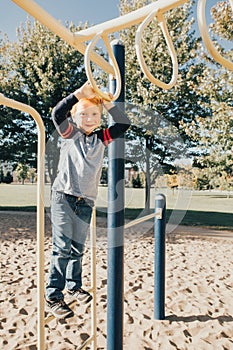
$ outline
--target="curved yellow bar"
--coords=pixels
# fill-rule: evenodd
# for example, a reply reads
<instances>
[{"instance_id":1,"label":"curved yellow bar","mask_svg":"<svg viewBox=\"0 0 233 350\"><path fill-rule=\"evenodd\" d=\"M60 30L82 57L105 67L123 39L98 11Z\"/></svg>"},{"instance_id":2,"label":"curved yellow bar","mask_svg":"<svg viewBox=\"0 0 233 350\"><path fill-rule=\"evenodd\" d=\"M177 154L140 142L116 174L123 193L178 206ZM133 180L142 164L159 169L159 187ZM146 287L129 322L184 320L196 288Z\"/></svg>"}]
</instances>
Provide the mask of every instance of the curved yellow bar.
<instances>
[{"instance_id":1,"label":"curved yellow bar","mask_svg":"<svg viewBox=\"0 0 233 350\"><path fill-rule=\"evenodd\" d=\"M189 1L190 0L158 0L152 3L125 15L116 18L105 22L74 33L70 31L48 13L33 0L11 0L48 28L67 42L74 47L85 56L86 46L85 42L94 38L97 34L101 32L105 35L116 32L125 28L128 28L140 23L153 11L158 10L164 13ZM91 60L104 70L106 73L114 75L115 73L112 65L99 55L93 51L91 53Z\"/></svg>"},{"instance_id":2,"label":"curved yellow bar","mask_svg":"<svg viewBox=\"0 0 233 350\"><path fill-rule=\"evenodd\" d=\"M176 52L168 31L165 20L162 13L160 11L156 10L149 15L141 24L138 28L136 32L135 42L136 48L136 52L140 66L143 72L150 81L161 88L167 90L173 87L176 83L178 75L178 64L177 59ZM152 75L148 69L143 56L141 45L141 40L144 29L148 26L156 15L158 20L161 28L172 60L173 72L172 77L169 83L165 83L156 78Z\"/></svg>"},{"instance_id":3,"label":"curved yellow bar","mask_svg":"<svg viewBox=\"0 0 233 350\"><path fill-rule=\"evenodd\" d=\"M112 47L109 42L107 35L103 35L103 33L102 32L97 34L94 38L88 45L85 54L84 59L86 74L90 83L97 94L107 101L112 101L116 100L119 96L121 91L121 77L119 68L113 52ZM110 98L109 94L105 93L104 92L100 90L93 77L91 67L90 60L92 51L99 39L100 39L102 38L105 43L109 56L113 65L114 75L115 80L116 78L116 91L112 98Z\"/></svg>"},{"instance_id":4,"label":"curved yellow bar","mask_svg":"<svg viewBox=\"0 0 233 350\"><path fill-rule=\"evenodd\" d=\"M210 38L209 33L208 35L208 30L206 22L205 10L206 4L206 0L199 0L197 6L197 16L199 29L204 43L208 51L215 61L219 63L226 68L230 70L233 70L233 62L225 58L218 52ZM230 3L233 11L233 0L230 0Z\"/></svg>"},{"instance_id":5,"label":"curved yellow bar","mask_svg":"<svg viewBox=\"0 0 233 350\"><path fill-rule=\"evenodd\" d=\"M232 13L233 11L233 0L229 0L230 4L232 8Z\"/></svg>"},{"instance_id":6,"label":"curved yellow bar","mask_svg":"<svg viewBox=\"0 0 233 350\"><path fill-rule=\"evenodd\" d=\"M45 349L44 320L44 166L45 144L45 129L44 124L39 114L35 109L30 106L20 102L10 99L6 97L0 92L0 104L16 109L22 112L30 114L36 122L37 126L38 134L38 149L37 172L37 294L38 330L38 349L43 350Z\"/></svg>"}]
</instances>

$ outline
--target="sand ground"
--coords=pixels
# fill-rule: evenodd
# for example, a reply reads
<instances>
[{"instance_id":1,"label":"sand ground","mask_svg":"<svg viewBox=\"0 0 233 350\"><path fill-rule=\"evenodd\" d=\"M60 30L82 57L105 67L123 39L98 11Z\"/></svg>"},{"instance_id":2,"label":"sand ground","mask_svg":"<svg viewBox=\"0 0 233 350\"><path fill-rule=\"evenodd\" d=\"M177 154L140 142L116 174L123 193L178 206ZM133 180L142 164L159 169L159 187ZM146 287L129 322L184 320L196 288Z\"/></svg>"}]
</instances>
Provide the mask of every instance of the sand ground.
<instances>
[{"instance_id":1,"label":"sand ground","mask_svg":"<svg viewBox=\"0 0 233 350\"><path fill-rule=\"evenodd\" d=\"M151 350L170 350L176 349L185 350L224 349L229 350L233 349L233 278L232 274L233 258L233 232L199 228L179 227L167 237L166 250L166 277L165 320L161 321L154 320L153 313L154 300L153 296L154 282L154 248L151 224L145 223L126 230L125 247L124 287L125 291L124 304L124 349ZM36 342L37 337L36 274L36 225L35 214L23 213L25 214L0 212L1 244L1 280L0 303L0 346L1 350L37 349ZM75 305L75 317L64 321L53 320L46 328L46 349L62 350L77 349L90 333L90 307ZM98 333L97 337L98 349L106 349L107 269L106 223L104 219L97 220L97 317ZM45 281L48 273L51 244L51 231L49 218L46 216L45 243ZM88 288L90 284L90 252L88 240L84 262L84 286Z\"/></svg>"}]
</instances>

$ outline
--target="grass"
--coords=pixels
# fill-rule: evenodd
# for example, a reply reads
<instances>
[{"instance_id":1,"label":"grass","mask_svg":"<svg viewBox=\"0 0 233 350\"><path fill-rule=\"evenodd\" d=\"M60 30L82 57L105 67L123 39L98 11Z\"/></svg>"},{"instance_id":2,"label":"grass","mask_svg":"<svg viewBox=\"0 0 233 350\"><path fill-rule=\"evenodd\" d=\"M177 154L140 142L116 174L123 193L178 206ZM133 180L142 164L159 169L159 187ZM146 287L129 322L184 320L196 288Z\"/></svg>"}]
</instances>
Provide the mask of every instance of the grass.
<instances>
[{"instance_id":1,"label":"grass","mask_svg":"<svg viewBox=\"0 0 233 350\"><path fill-rule=\"evenodd\" d=\"M170 224L176 224L177 222L181 225L192 226L207 226L217 228L233 230L233 216L231 213L209 212L204 212L200 211L190 210L185 211L179 210L174 211L170 209L166 209L166 222ZM125 218L129 220L133 220L142 216L145 214L143 209L141 208L134 209L130 208L125 208ZM107 212L106 208L97 208L97 216L107 217ZM150 213L154 212L151 208Z\"/></svg>"},{"instance_id":2,"label":"grass","mask_svg":"<svg viewBox=\"0 0 233 350\"><path fill-rule=\"evenodd\" d=\"M196 226L207 226L216 227L224 229L233 229L233 198L232 194L214 191L215 192L198 192L182 191L174 193L163 188L163 192L166 196L167 200L167 208L166 215L168 224L178 224ZM23 211L36 212L36 185L27 184L23 185L12 184L10 185L0 184L0 210ZM126 201L125 218L131 220L135 219L146 214L143 209L144 201L144 189L126 189ZM100 188L97 203L97 216L107 216L107 188ZM46 184L45 191L45 207L48 208L50 204L50 187ZM152 188L151 208L154 207L154 200L155 194ZM153 208L149 212L153 212Z\"/></svg>"},{"instance_id":3,"label":"grass","mask_svg":"<svg viewBox=\"0 0 233 350\"><path fill-rule=\"evenodd\" d=\"M175 216L183 217L180 223L181 225L196 226L209 226L217 228L228 229L232 230L233 228L233 216L231 213L227 213L203 211L199 211L189 210L185 212L184 212L177 210L175 214ZM167 216L168 216L167 221L171 215L172 211L168 209ZM174 222L176 222L175 219Z\"/></svg>"}]
</instances>

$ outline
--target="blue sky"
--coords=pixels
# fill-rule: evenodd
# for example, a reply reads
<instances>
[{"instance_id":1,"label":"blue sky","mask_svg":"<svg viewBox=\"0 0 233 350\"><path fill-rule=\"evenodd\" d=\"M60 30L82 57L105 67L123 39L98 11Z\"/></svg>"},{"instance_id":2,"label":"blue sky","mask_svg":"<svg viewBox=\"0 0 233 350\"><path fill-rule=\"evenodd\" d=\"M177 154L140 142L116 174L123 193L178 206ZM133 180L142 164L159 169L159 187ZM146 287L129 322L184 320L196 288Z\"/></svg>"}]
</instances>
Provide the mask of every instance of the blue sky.
<instances>
[{"instance_id":1,"label":"blue sky","mask_svg":"<svg viewBox=\"0 0 233 350\"><path fill-rule=\"evenodd\" d=\"M67 21L72 21L76 24L88 21L90 25L100 23L119 16L118 6L119 0L44 0L35 0L35 2L41 6L54 17L64 23ZM1 0L0 21L0 30L8 35L9 39L12 40L16 39L15 33L17 28L21 22L25 22L27 18L27 13L23 10L11 0Z\"/></svg>"}]
</instances>

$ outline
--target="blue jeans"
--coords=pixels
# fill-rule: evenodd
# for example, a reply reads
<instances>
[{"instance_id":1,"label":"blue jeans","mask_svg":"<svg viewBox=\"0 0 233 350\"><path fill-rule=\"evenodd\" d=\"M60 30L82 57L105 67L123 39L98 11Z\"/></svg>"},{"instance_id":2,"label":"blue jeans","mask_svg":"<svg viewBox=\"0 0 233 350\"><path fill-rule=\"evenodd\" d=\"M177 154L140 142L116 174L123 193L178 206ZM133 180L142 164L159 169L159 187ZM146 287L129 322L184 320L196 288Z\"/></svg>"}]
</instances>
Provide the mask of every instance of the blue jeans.
<instances>
[{"instance_id":1,"label":"blue jeans","mask_svg":"<svg viewBox=\"0 0 233 350\"><path fill-rule=\"evenodd\" d=\"M82 260L84 252L87 233L90 225L93 203L86 203L85 200L78 200L76 197L59 192L53 191L52 193L51 208L52 232L53 238L52 253L50 265L50 272L47 286L46 287L46 298L52 300L59 300L64 298L62 290L63 291L65 287L70 291L78 289L82 286Z\"/></svg>"}]
</instances>

